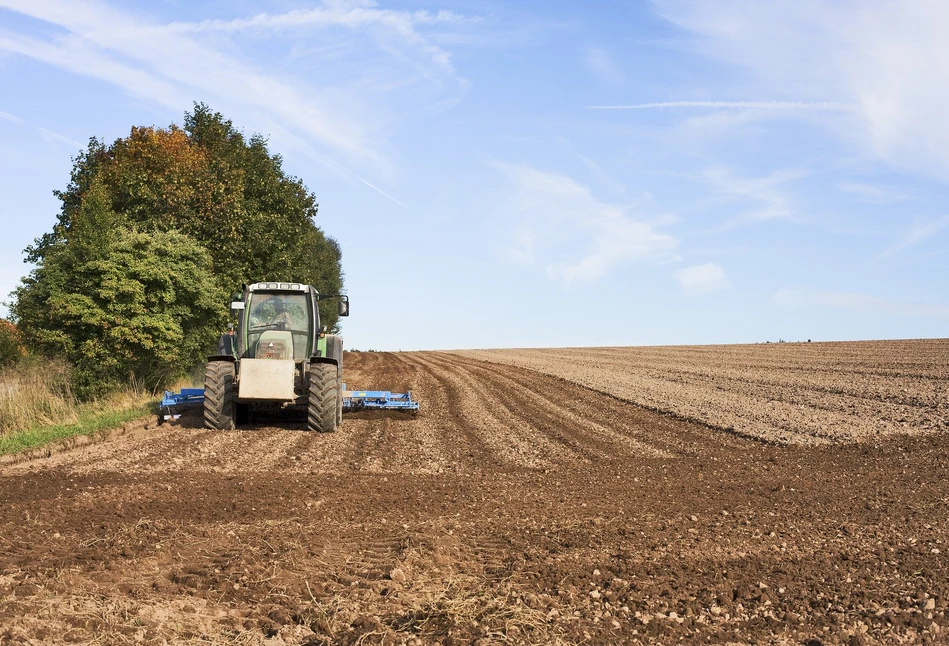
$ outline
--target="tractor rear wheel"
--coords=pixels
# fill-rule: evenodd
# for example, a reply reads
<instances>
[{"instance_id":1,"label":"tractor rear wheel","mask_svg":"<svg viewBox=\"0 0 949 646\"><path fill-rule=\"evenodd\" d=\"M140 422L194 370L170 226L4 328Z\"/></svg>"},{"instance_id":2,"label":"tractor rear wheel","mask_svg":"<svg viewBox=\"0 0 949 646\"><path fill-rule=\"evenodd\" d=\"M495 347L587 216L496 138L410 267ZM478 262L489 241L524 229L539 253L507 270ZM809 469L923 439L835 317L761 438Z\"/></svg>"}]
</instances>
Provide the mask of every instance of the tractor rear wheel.
<instances>
[{"instance_id":1,"label":"tractor rear wheel","mask_svg":"<svg viewBox=\"0 0 949 646\"><path fill-rule=\"evenodd\" d=\"M236 412L234 386L235 368L233 363L228 361L212 361L207 364L205 378L204 421L206 428L217 430L231 430L235 428L235 416Z\"/></svg>"},{"instance_id":2,"label":"tractor rear wheel","mask_svg":"<svg viewBox=\"0 0 949 646\"><path fill-rule=\"evenodd\" d=\"M340 393L337 367L333 364L327 363L316 363L310 365L310 381L307 426L308 430L322 432L334 432L338 425L338 411L340 403Z\"/></svg>"}]
</instances>

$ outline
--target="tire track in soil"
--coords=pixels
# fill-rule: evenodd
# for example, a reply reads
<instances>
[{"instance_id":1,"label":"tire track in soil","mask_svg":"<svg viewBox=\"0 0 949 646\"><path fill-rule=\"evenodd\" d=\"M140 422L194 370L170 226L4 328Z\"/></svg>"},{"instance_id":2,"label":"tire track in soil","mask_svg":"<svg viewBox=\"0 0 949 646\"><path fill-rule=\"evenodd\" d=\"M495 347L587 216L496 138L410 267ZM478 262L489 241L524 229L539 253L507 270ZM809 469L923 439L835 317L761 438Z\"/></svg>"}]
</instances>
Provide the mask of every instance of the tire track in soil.
<instances>
[{"instance_id":1,"label":"tire track in soil","mask_svg":"<svg viewBox=\"0 0 949 646\"><path fill-rule=\"evenodd\" d=\"M460 472L497 469L504 464L482 432L483 421L476 415L472 417L472 409L478 409L481 404L472 402L468 384L453 377L427 359L415 354L408 359L431 381L433 387L429 396L435 396L431 406L435 417L434 428L448 440L447 445L450 452L449 462L454 470Z\"/></svg>"},{"instance_id":2,"label":"tire track in soil","mask_svg":"<svg viewBox=\"0 0 949 646\"><path fill-rule=\"evenodd\" d=\"M531 434L529 425L524 419L508 409L498 399L496 394L487 392L481 384L455 369L451 364L439 364L433 356L413 355L412 360L425 367L437 382L445 396L445 408L441 409L449 412L451 425L462 432L461 436L454 435L466 448L458 450L458 462L462 460L481 469L503 469L505 465L515 465L527 468L542 468L552 466L541 454L555 452L556 448L546 444L542 439L533 445L523 436Z\"/></svg>"},{"instance_id":3,"label":"tire track in soil","mask_svg":"<svg viewBox=\"0 0 949 646\"><path fill-rule=\"evenodd\" d=\"M590 461L622 457L626 454L657 457L671 457L668 453L650 443L613 429L622 427L624 417L611 416L605 419L596 408L588 408L582 413L576 413L576 407L570 405L571 398L580 399L576 388L565 389L548 381L540 382L530 380L529 373L491 366L468 361L460 362L452 356L451 361L465 366L464 371L470 376L478 375L483 381L485 377L501 383L492 389L507 410L528 411L535 428L547 433L560 426L573 429L573 433L556 433L557 441Z\"/></svg>"},{"instance_id":4,"label":"tire track in soil","mask_svg":"<svg viewBox=\"0 0 949 646\"><path fill-rule=\"evenodd\" d=\"M434 376L400 354L372 353L380 355L370 364L378 367L384 360L387 368L374 375L357 366L354 381L362 389L382 389L397 392L411 391L415 399L423 402L419 414L366 411L350 414L348 419L368 426L372 433L372 441L365 444L361 453L364 469L373 472L440 473L446 471L458 471L462 464L459 454L462 449L451 429L441 425L440 412L450 406L449 396Z\"/></svg>"}]
</instances>

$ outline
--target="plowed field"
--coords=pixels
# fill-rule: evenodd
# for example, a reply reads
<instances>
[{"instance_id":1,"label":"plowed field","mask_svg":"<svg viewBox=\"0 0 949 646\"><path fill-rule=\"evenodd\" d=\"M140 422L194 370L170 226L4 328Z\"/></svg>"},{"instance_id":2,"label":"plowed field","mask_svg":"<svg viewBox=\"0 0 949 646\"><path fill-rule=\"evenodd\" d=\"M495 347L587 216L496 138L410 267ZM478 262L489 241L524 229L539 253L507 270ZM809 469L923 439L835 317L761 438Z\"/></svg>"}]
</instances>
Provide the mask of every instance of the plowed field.
<instances>
[{"instance_id":1,"label":"plowed field","mask_svg":"<svg viewBox=\"0 0 949 646\"><path fill-rule=\"evenodd\" d=\"M349 413L337 434L307 434L299 411L258 419L253 426L230 432L204 431L195 416L156 428L154 422L131 424L94 443L0 462L0 643L354 644L359 643L637 643L838 644L946 642L949 592L949 453L945 430L945 344L941 374L903 370L943 390L877 397L883 407L919 400L936 423L919 435L872 434L874 442L840 443L789 423L790 430L822 442L758 442L756 430L721 431L719 423L661 406L679 416L651 412L614 387L618 379L632 389L629 364L600 350L583 374L603 373L599 379L484 361L458 353L349 353L346 380L352 388L411 389L423 406L421 414ZM867 401L888 376L867 370L868 387L846 378L841 397L861 387ZM797 376L807 392L807 356ZM518 363L534 361L535 353L515 354ZM778 370L774 393L786 379Z\"/></svg>"},{"instance_id":2,"label":"plowed field","mask_svg":"<svg viewBox=\"0 0 949 646\"><path fill-rule=\"evenodd\" d=\"M558 377L651 408L769 442L789 444L821 444L831 442L864 441L898 433L915 434L949 430L949 339L891 341L737 345L470 351L461 353L469 357L523 367Z\"/></svg>"}]
</instances>

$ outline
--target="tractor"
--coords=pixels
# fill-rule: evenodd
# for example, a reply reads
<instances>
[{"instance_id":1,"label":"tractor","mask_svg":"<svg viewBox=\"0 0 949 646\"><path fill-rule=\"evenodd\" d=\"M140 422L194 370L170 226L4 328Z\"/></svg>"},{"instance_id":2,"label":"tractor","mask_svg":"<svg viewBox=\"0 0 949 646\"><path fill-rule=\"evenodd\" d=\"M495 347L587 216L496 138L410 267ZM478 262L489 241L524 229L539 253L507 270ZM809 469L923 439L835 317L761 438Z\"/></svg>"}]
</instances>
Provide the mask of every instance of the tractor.
<instances>
[{"instance_id":1,"label":"tractor","mask_svg":"<svg viewBox=\"0 0 949 646\"><path fill-rule=\"evenodd\" d=\"M209 357L205 372L204 407L204 424L208 429L229 430L249 421L254 406L267 405L272 406L305 405L307 410L307 430L333 433L341 423L343 407L343 385L342 381L343 337L327 333L326 327L320 324L318 304L320 300L337 299L340 317L349 315L349 296L321 294L311 285L286 282L259 282L245 287L242 294L235 295L230 307L238 320L236 328L221 337L216 355Z\"/></svg>"}]
</instances>

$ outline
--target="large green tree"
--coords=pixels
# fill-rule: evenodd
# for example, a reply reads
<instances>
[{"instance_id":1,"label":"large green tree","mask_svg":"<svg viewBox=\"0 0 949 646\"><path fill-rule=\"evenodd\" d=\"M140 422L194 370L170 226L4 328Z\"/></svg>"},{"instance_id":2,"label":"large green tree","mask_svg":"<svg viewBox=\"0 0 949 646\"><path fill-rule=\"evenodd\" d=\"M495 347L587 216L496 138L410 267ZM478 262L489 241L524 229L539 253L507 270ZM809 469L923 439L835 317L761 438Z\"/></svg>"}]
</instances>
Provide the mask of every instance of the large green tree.
<instances>
[{"instance_id":1,"label":"large green tree","mask_svg":"<svg viewBox=\"0 0 949 646\"><path fill-rule=\"evenodd\" d=\"M271 155L262 136L245 137L231 122L201 103L185 116L183 127L133 127L129 135L108 145L94 137L76 158L68 187L55 193L63 205L52 230L26 249L27 260L37 266L16 291L11 311L28 346L48 355L63 356L73 363L82 389L91 394L132 377L156 388L203 358L223 327L227 294L239 291L243 283L274 280L310 283L323 293L340 293L343 279L339 245L315 226L318 204L300 179L286 175L279 155ZM321 303L322 320L331 328L339 327L334 303Z\"/></svg>"},{"instance_id":2,"label":"large green tree","mask_svg":"<svg viewBox=\"0 0 949 646\"><path fill-rule=\"evenodd\" d=\"M340 247L314 223L318 208L315 197L298 178L285 174L280 156L269 153L266 140L258 134L247 138L229 121L203 104L196 104L193 111L185 115L183 128L133 127L129 135L108 146L95 138L76 159L68 187L56 193L63 205L53 230L27 249L27 261L40 263L48 249L64 241L94 181L102 182L113 211L120 217L123 225L140 231L159 234L174 229L191 237L208 250L220 283L229 292L239 291L243 283L271 280L301 282L314 285L321 293L340 293L343 283ZM321 318L331 329L338 326L338 315L332 302L321 303Z\"/></svg>"},{"instance_id":3,"label":"large green tree","mask_svg":"<svg viewBox=\"0 0 949 646\"><path fill-rule=\"evenodd\" d=\"M191 238L174 230L157 236L120 226L122 218L110 209L108 195L100 183L94 181L64 241L47 249L40 265L17 289L12 311L20 322L26 340L37 352L50 357L61 357L72 365L77 394L83 397L100 395L132 380L147 388L157 389L187 371L206 350L226 321L226 293L214 275L209 252Z\"/></svg>"}]
</instances>

